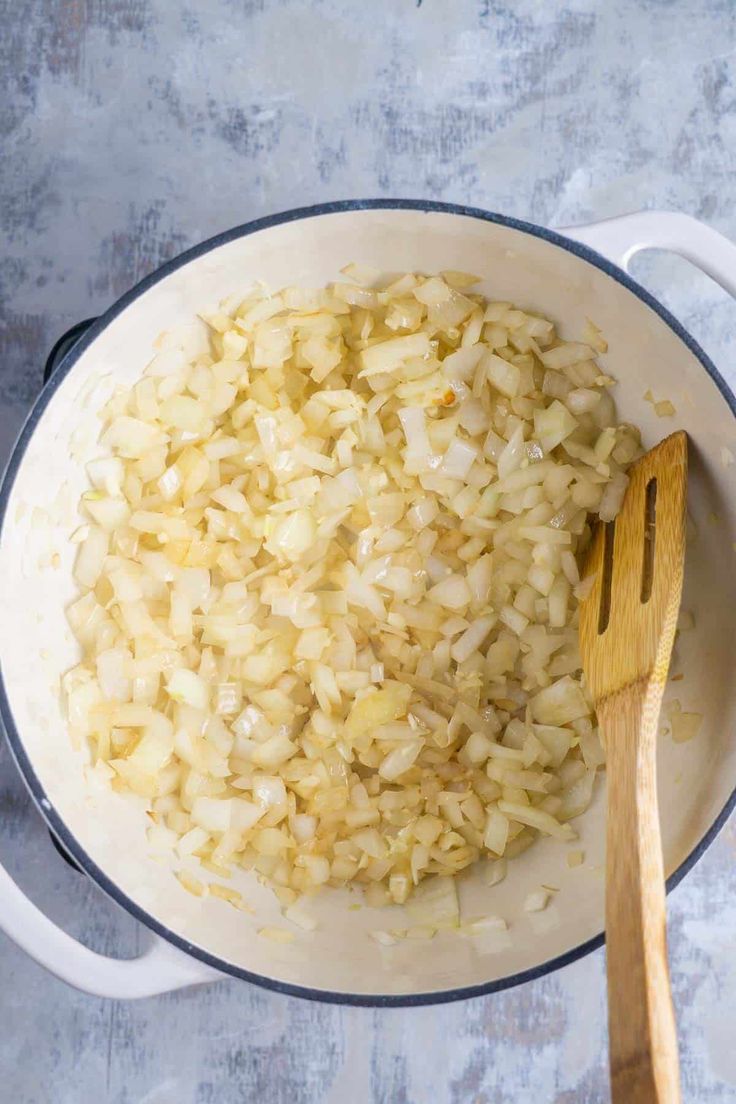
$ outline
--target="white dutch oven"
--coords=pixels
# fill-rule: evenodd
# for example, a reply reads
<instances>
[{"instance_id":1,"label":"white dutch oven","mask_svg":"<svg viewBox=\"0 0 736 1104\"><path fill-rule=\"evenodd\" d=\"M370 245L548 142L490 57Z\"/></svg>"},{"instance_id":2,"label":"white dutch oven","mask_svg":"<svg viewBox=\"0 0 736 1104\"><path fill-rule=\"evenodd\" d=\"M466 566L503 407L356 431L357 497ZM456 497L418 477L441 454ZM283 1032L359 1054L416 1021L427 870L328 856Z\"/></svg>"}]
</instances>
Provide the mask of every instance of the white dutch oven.
<instances>
[{"instance_id":1,"label":"white dutch oven","mask_svg":"<svg viewBox=\"0 0 736 1104\"><path fill-rule=\"evenodd\" d=\"M691 513L698 534L689 547L684 607L696 611L696 630L679 637L674 668L685 676L670 688L684 708L704 713L701 733L687 744L660 739L660 803L666 868L673 886L706 848L736 802L736 699L730 643L736 638L736 573L733 568L736 516L733 471L724 463L734 451L736 401L709 360L677 322L624 272L629 258L643 247L667 248L688 257L736 295L736 246L683 214L643 213L559 234L482 211L422 202L374 201L334 204L264 219L221 235L166 265L121 299L73 346L32 410L12 456L1 493L0 577L4 582L0 706L8 738L22 775L54 834L82 869L153 932L151 945L136 961L116 961L93 953L53 926L0 868L0 926L34 958L68 982L92 993L129 999L231 975L298 995L367 1004L425 1003L491 992L548 972L602 944L605 793L600 786L593 805L579 823L586 864L570 871L560 845L545 839L512 864L505 882L489 891L478 871L463 880L460 893L466 915L500 914L510 922L510 932L473 940L453 932L383 948L368 936L370 929L406 926L388 910L348 910L349 894L328 890L312 905L320 927L285 946L258 937L257 929L281 919L271 894L243 872L241 887L257 913L248 915L215 898L197 899L179 886L166 859L148 854L145 812L137 803L94 786L87 777L85 753L70 746L59 702L59 675L77 660L63 610L72 595L70 531L77 525L74 503L85 486L84 462L96 452L97 407L113 381L130 383L140 375L159 331L193 320L198 310L258 278L270 284L323 284L351 260L391 271L461 269L483 276L483 292L557 319L568 339L578 337L587 317L595 320L610 341L605 368L620 381L616 392L621 416L641 426L648 444L681 425L692 439ZM524 915L521 902L541 881L561 887L545 913ZM647 389L674 402L678 415L663 422L642 397Z\"/></svg>"}]
</instances>

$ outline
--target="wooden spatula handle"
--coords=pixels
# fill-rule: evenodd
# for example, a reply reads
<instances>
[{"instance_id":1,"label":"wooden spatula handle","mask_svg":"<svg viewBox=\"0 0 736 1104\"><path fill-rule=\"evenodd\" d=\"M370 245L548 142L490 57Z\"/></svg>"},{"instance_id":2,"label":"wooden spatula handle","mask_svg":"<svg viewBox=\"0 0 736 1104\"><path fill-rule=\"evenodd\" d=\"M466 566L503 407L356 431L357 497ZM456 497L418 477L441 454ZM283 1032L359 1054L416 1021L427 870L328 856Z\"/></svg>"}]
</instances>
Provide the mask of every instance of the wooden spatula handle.
<instances>
[{"instance_id":1,"label":"wooden spatula handle","mask_svg":"<svg viewBox=\"0 0 736 1104\"><path fill-rule=\"evenodd\" d=\"M679 1104L681 1098L676 1032L667 961L664 875L656 789L656 733L661 700L661 686L645 683L626 688L599 706L599 718L606 743L608 764L608 796L606 926L611 1082L613 1104Z\"/></svg>"}]
</instances>

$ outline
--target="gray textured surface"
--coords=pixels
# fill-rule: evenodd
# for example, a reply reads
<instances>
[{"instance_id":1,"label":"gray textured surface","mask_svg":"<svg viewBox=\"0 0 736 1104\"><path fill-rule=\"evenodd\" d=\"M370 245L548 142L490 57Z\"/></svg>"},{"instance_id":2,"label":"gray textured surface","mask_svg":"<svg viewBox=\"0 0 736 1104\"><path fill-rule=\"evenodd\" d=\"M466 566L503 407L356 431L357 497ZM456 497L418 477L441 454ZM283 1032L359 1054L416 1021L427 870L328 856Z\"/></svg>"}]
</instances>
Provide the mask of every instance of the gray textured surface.
<instances>
[{"instance_id":1,"label":"gray textured surface","mask_svg":"<svg viewBox=\"0 0 736 1104\"><path fill-rule=\"evenodd\" d=\"M45 351L64 327L103 308L159 262L220 229L290 206L355 195L412 195L469 202L555 226L650 206L686 209L736 238L733 184L736 142L735 15L733 0L514 0L373 0L363 5L346 1L208 0L199 4L159 0L0 0L2 66L0 200L4 237L0 270L0 452L4 456L39 385ZM235 1104L244 1101L303 1104L507 1104L531 1101L555 1104L607 1100L602 953L507 994L444 1007L386 1012L328 1007L280 997L234 982L131 1005L107 1003L82 996L49 977L0 936L0 1099L17 1104ZM679 1012L686 1101L720 1104L736 1099L736 830L733 821L670 901L673 982ZM67 928L100 951L132 955L144 937L134 923L60 862L3 749L0 753L0 845L3 859L33 897ZM639 277L674 309L732 380L736 307L706 279L670 257L649 257L638 266Z\"/></svg>"}]
</instances>

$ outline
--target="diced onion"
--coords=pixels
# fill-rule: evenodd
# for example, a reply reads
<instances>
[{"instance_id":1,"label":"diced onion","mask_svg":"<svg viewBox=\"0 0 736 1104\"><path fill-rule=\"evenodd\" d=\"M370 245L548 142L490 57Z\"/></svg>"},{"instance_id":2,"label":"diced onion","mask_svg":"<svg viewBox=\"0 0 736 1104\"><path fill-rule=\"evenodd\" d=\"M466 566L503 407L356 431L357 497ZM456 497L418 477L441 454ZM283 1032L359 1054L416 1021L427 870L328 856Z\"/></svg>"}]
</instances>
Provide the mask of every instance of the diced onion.
<instances>
[{"instance_id":1,"label":"diced onion","mask_svg":"<svg viewBox=\"0 0 736 1104\"><path fill-rule=\"evenodd\" d=\"M550 894L546 889L541 889L529 893L525 899L523 907L525 912L537 912L545 909L550 899Z\"/></svg>"},{"instance_id":2,"label":"diced onion","mask_svg":"<svg viewBox=\"0 0 736 1104\"><path fill-rule=\"evenodd\" d=\"M77 555L74 571L75 579L79 584L88 588L94 587L102 572L108 549L108 536L102 529L95 527L90 527L89 534L80 546Z\"/></svg>"},{"instance_id":3,"label":"diced onion","mask_svg":"<svg viewBox=\"0 0 736 1104\"><path fill-rule=\"evenodd\" d=\"M703 718L702 714L693 712L683 712L679 707L679 703L673 703L668 712L672 733L672 738L675 743L682 743L687 742L697 736L701 726Z\"/></svg>"},{"instance_id":4,"label":"diced onion","mask_svg":"<svg viewBox=\"0 0 736 1104\"><path fill-rule=\"evenodd\" d=\"M507 862L544 834L568 842L575 834L567 821L587 808L604 758L577 651L577 607L594 580L579 577L590 516L611 520L619 509L640 443L635 427L616 425L608 378L594 359L606 342L591 322L579 342L562 341L551 322L503 302L485 303L468 273L385 277L360 265L348 265L343 280L325 288L240 291L201 316L207 339L163 336L140 380L115 394L102 412L101 455L89 461L73 574L81 592L66 611L83 656L62 682L72 737L89 740L98 771L148 804L152 850L171 848L222 877L240 863L273 885L288 922L310 932L316 921L296 901L326 885L362 884L368 906L406 905L409 923L371 935L386 948L402 937L424 939L460 923L454 875L484 856L489 887L503 879ZM237 892L178 872L184 890L247 908ZM505 922L489 915L464 926L475 939L505 936ZM690 739L701 719L672 705L672 738ZM258 933L276 943L293 940L294 932L277 926Z\"/></svg>"},{"instance_id":5,"label":"diced onion","mask_svg":"<svg viewBox=\"0 0 736 1104\"><path fill-rule=\"evenodd\" d=\"M203 679L193 671L182 668L178 668L172 675L167 685L168 694L174 700L201 709L206 709L209 699L209 690Z\"/></svg>"}]
</instances>

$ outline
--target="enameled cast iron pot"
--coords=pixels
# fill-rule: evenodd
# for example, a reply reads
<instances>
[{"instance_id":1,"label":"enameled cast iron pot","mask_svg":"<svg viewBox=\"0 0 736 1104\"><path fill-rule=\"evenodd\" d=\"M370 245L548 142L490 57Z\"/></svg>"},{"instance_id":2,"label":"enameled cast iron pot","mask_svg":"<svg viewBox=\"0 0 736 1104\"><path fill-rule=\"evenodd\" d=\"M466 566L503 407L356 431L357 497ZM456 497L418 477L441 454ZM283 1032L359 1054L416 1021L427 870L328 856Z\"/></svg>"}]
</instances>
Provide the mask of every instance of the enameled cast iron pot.
<instances>
[{"instance_id":1,"label":"enameled cast iron pot","mask_svg":"<svg viewBox=\"0 0 736 1104\"><path fill-rule=\"evenodd\" d=\"M559 233L479 210L435 203L385 200L329 204L256 221L215 237L165 265L122 298L74 342L36 403L15 446L0 494L0 577L3 581L0 708L12 752L35 801L61 846L90 878L152 931L150 947L135 961L115 961L89 951L54 926L0 869L0 926L33 957L63 979L90 993L124 998L148 995L230 975L301 996L362 1004L420 1004L492 992L549 972L602 944L605 787L579 823L585 866L568 870L564 847L545 839L510 865L507 880L490 891L477 871L464 881L460 896L467 915L500 914L511 922L509 936L475 940L450 932L383 948L367 935L371 929L403 926L397 917L347 909L348 893L328 890L311 906L321 926L284 946L256 936L257 929L281 919L272 895L244 872L241 880L257 914L252 917L215 898L199 899L183 890L166 861L149 857L143 806L89 782L84 750L71 748L59 702L59 675L77 660L63 609L74 593L69 535L78 523L75 505L86 484L84 462L99 452L97 410L114 383L134 382L151 356L152 343L161 331L192 324L198 311L257 278L272 286L324 284L351 260L389 271L460 269L482 275L484 293L538 311L560 323L564 337L578 338L588 317L597 322L610 342L602 363L619 382L616 392L620 416L641 426L649 445L677 426L687 429L692 443L690 506L695 535L689 546L684 607L695 612L696 628L678 640L675 667L685 677L670 687L684 709L705 714L700 734L688 744L661 738L659 779L665 861L670 887L678 882L710 843L736 801L736 702L731 645L736 638L736 501L733 472L736 400L712 362L667 311L624 273L629 258L641 248L666 248L689 258L736 296L736 246L685 215L649 212ZM521 902L541 881L561 887L545 913L523 914ZM643 397L646 390L675 404L677 416L662 421Z\"/></svg>"}]
</instances>

